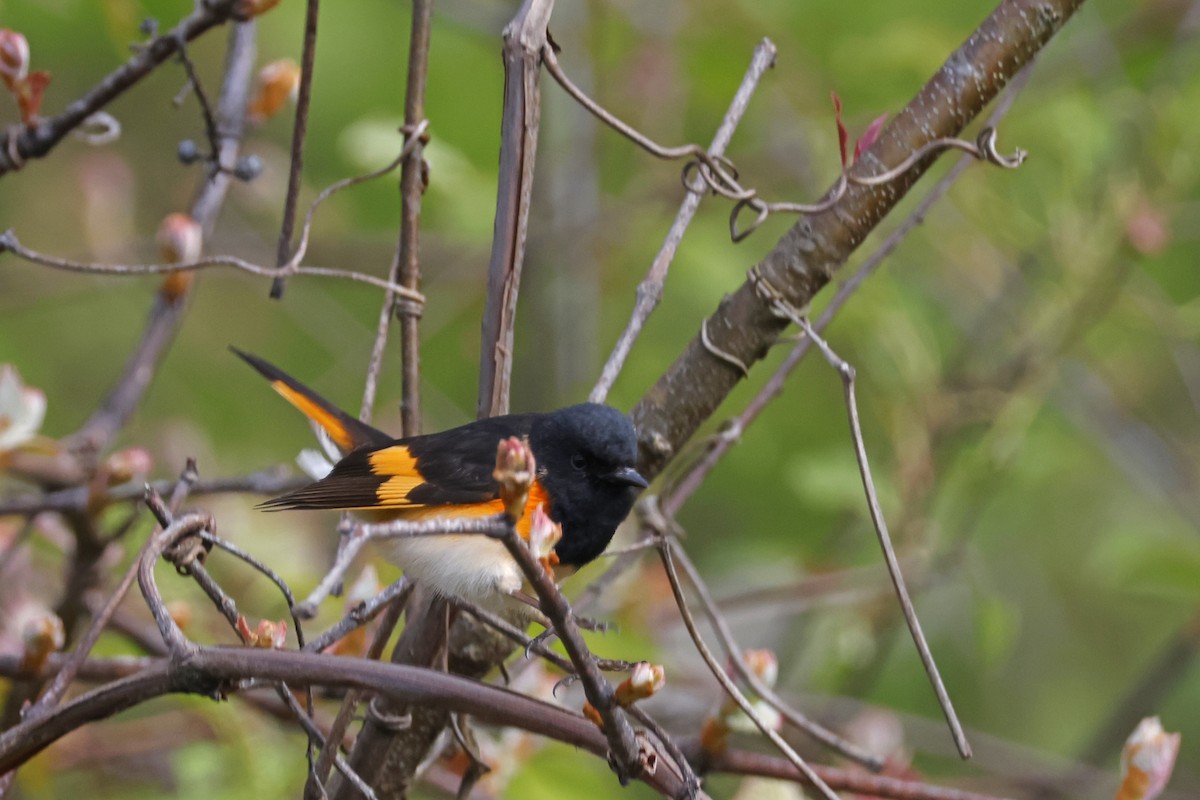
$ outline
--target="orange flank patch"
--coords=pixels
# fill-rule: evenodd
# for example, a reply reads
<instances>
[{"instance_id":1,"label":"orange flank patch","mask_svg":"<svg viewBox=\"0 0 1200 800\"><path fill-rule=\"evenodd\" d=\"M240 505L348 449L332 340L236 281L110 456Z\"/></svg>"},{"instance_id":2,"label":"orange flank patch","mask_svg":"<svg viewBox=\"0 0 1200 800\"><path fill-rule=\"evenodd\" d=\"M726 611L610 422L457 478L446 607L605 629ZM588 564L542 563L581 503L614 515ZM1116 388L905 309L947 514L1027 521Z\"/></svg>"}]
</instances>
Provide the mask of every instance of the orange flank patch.
<instances>
[{"instance_id":1,"label":"orange flank patch","mask_svg":"<svg viewBox=\"0 0 1200 800\"><path fill-rule=\"evenodd\" d=\"M348 432L335 415L325 409L308 397L293 389L281 380L272 381L272 387L290 403L324 430L341 450L346 451L353 449L355 443Z\"/></svg>"},{"instance_id":2,"label":"orange flank patch","mask_svg":"<svg viewBox=\"0 0 1200 800\"><path fill-rule=\"evenodd\" d=\"M468 517L473 518L493 516L504 512L504 503L499 499L482 503L454 505L412 506L396 516L400 518L414 520L441 518ZM549 498L540 482L534 482L524 512L516 524L516 529L521 537L528 541L533 512L540 504L547 512L549 508Z\"/></svg>"}]
</instances>

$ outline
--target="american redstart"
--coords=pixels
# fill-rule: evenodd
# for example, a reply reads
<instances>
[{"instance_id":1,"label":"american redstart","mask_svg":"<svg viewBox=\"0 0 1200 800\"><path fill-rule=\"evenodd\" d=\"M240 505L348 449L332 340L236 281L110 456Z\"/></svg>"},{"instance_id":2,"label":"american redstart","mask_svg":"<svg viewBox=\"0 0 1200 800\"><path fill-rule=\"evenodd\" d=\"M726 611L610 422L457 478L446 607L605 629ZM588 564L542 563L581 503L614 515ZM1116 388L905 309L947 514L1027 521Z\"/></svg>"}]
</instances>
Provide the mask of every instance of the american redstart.
<instances>
[{"instance_id":1,"label":"american redstart","mask_svg":"<svg viewBox=\"0 0 1200 800\"><path fill-rule=\"evenodd\" d=\"M343 455L327 476L309 485L263 503L264 509L348 509L371 521L495 515L504 510L494 472L499 441L511 437L527 439L536 463L536 475L525 511L517 523L517 531L527 538L533 513L539 505L563 530L556 548L559 578L600 556L631 509L638 492L649 484L636 469L636 433L628 417L611 407L587 402L547 413L510 414L479 420L442 432L397 439L354 418L263 359L230 348L272 383L273 388L325 433ZM477 534L391 539L392 557L408 576L440 592L478 600L516 592L524 585L521 571L502 543Z\"/></svg>"}]
</instances>

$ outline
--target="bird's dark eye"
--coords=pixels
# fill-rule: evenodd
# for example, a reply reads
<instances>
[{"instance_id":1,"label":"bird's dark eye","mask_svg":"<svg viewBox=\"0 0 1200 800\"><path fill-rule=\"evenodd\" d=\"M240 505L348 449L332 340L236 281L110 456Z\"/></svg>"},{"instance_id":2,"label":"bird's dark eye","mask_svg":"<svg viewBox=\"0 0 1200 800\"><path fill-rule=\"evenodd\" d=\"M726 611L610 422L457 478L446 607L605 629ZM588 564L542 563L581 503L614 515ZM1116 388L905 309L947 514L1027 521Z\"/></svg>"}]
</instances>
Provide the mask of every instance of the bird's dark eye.
<instances>
[{"instance_id":1,"label":"bird's dark eye","mask_svg":"<svg viewBox=\"0 0 1200 800\"><path fill-rule=\"evenodd\" d=\"M571 457L570 463L573 468L578 471L583 471L586 466L586 460L581 454L576 454Z\"/></svg>"}]
</instances>

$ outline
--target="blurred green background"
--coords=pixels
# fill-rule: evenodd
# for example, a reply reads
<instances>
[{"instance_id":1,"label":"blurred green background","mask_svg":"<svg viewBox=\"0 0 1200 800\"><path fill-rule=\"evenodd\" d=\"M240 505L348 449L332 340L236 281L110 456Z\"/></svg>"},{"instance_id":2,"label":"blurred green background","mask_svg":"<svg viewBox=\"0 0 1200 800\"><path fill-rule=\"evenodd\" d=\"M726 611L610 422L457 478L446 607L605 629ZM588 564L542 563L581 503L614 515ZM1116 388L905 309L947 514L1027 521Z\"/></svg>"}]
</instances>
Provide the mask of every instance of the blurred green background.
<instances>
[{"instance_id":1,"label":"blurred green background","mask_svg":"<svg viewBox=\"0 0 1200 800\"><path fill-rule=\"evenodd\" d=\"M744 646L776 649L782 689L831 725L868 724L871 706L896 713L917 769L934 781L968 775L971 787L1019 796L1086 760L1111 771L1065 788L1066 796L1111 797L1118 744L1139 717L1155 713L1184 739L1170 798L1200 796L1200 491L1200 125L1200 4L1182 0L1092 1L1048 47L1000 131L1000 150L1027 149L1031 158L1015 173L974 165L826 332L836 350L858 367L862 420L882 499L936 656L979 757L958 767L930 690L891 599L858 481L836 374L812 357L681 514L686 546L733 618ZM899 109L993 7L979 0L609 2L559 3L551 26L566 72L620 117L665 144L709 141L759 39L768 35L780 49L728 151L744 181L768 198L813 201L837 177L837 138L828 94L838 92L852 133ZM598 125L546 78L531 245L518 316L514 408L545 409L586 398L682 197L678 164L659 162ZM268 301L264 279L214 269L199 275L188 319L143 405L118 442L151 450L157 478L174 476L190 455L209 478L281 463L310 442L304 425L225 349L229 343L271 359L346 408L357 408L381 300L377 289L315 277L291 281L283 302ZM498 36L516 4L457 1L436 7L429 86L431 182L422 216L424 429L466 422L475 405L482 290L492 227L502 78ZM194 97L171 106L185 78L177 63L163 68L108 107L124 126L119 142L96 149L74 140L0 181L0 228L12 228L26 246L63 257L110 262L155 261L154 232L165 213L186 209L201 173L174 158L178 141L204 135ZM302 737L239 706L170 700L122 717L111 730L159 731L140 751L88 757L88 741L114 737L99 726L21 771L21 796L203 797L295 796L305 774ZM48 395L47 436L75 431L111 386L140 332L159 279L62 274L0 255L0 357ZM363 0L323 5L302 203L332 181L384 165L397 151L409 21L407 4ZM792 220L774 217L743 245L729 243L726 201L706 200L673 265L664 297L609 400L629 409ZM43 109L53 115L126 58L145 16L172 27L191 2L0 0L0 24L27 35L34 67L53 73ZM593 642L604 655L665 662L670 689L652 705L674 731L692 732L720 698L671 611L653 560L613 593L605 610L623 629ZM208 250L273 264L286 172L291 117L285 112L249 134L245 148L266 164L257 181L234 186ZM318 213L307 263L385 274L395 244L399 197L392 177L338 195ZM257 515L250 497L205 498L228 536L278 567L301 594L311 589L330 555L333 519ZM500 795L519 798L611 796L618 789L602 762L549 746L530 759ZM259 62L298 56L304 4L287 0L259 21ZM282 605L267 587L236 566L221 574L248 614L279 617ZM215 30L189 49L211 94L218 90L226 34ZM398 429L399 358L394 347L382 382L377 424ZM744 406L785 353L782 346L735 391L706 431ZM946 156L847 266L847 275L949 167ZM16 121L14 104L0 96L0 123ZM737 781L716 781L716 796L733 795Z\"/></svg>"}]
</instances>

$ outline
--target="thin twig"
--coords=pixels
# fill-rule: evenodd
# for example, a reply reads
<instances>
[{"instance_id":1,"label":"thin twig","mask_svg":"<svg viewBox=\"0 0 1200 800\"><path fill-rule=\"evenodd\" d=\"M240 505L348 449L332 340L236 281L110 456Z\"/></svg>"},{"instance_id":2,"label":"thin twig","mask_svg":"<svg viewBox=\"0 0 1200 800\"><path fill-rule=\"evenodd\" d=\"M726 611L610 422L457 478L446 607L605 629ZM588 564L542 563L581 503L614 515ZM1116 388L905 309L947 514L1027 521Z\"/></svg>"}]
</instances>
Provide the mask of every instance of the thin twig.
<instances>
[{"instance_id":1,"label":"thin twig","mask_svg":"<svg viewBox=\"0 0 1200 800\"><path fill-rule=\"evenodd\" d=\"M402 201L400 235L396 261L391 274L391 279L414 291L418 290L421 276L419 241L421 201L427 182L428 169L423 157L424 135L416 131L424 123L433 0L414 0L405 98L405 130L417 143L401 167L400 189ZM420 368L419 325L422 309L412 304L392 297L391 310L398 315L400 321L402 370L401 429L404 436L414 435L420 431Z\"/></svg>"},{"instance_id":2,"label":"thin twig","mask_svg":"<svg viewBox=\"0 0 1200 800\"><path fill-rule=\"evenodd\" d=\"M206 529L200 533L202 540L208 542L241 560L266 577L279 589L288 605L297 639L297 646L303 650L306 644L302 624L302 618L296 611L296 605L294 595L284 579L280 575L259 559L236 545L213 534Z\"/></svg>"},{"instance_id":3,"label":"thin twig","mask_svg":"<svg viewBox=\"0 0 1200 800\"><path fill-rule=\"evenodd\" d=\"M470 518L439 518L421 521L397 520L385 523L355 525L351 534L344 539L334 564L297 610L304 618L315 615L317 606L340 585L348 568L367 541L467 533L497 535L503 532L506 524L502 515L490 517Z\"/></svg>"},{"instance_id":4,"label":"thin twig","mask_svg":"<svg viewBox=\"0 0 1200 800\"><path fill-rule=\"evenodd\" d=\"M512 641L525 649L527 655L533 653L564 672L568 676L563 680L568 684L579 677L572 662L552 650L541 637L530 637L521 629L485 608L457 597L452 597L448 600L457 608L496 630ZM634 664L628 661L596 658L597 669L608 672L629 672Z\"/></svg>"},{"instance_id":5,"label":"thin twig","mask_svg":"<svg viewBox=\"0 0 1200 800\"><path fill-rule=\"evenodd\" d=\"M365 381L359 419L369 423L373 414L378 378L383 365L383 355L386 347L392 316L399 311L403 320L412 320L414 329L411 341L414 354L410 360L408 344L402 345L402 381L405 386L419 384L419 342L416 332L416 324L422 315L422 307L409 299L402 299L390 290L386 293L381 309ZM403 163L400 185L405 186L404 170L415 157L423 167L423 145L428 126L427 120L421 120L404 128L405 144L396 163ZM419 283L419 253L414 243L413 248L417 279L410 282L404 281L401 266L407 263L405 232L410 229L402 223L401 240L390 272L391 280L416 290ZM402 399L402 425L405 435L414 435L419 427L419 385L413 396L416 410L411 416L410 426L415 426L411 430L406 426L403 410L406 402ZM416 364L413 384L409 383L410 363ZM402 221L407 207L402 200ZM419 215L419 197L416 201Z\"/></svg>"},{"instance_id":6,"label":"thin twig","mask_svg":"<svg viewBox=\"0 0 1200 800\"><path fill-rule=\"evenodd\" d=\"M218 125L206 93L199 79L192 61L187 51L186 40L181 38L177 41L178 57L183 66L188 79L187 87L194 91L200 109L205 128L205 134L209 145L215 168L221 169L222 164L219 160L220 156L220 137Z\"/></svg>"},{"instance_id":7,"label":"thin twig","mask_svg":"<svg viewBox=\"0 0 1200 800\"><path fill-rule=\"evenodd\" d=\"M281 274L341 278L364 283L396 293L406 298L421 303L425 301L420 293L377 277L354 271L322 267L285 265L281 268L272 268L250 262L234 256L212 256L189 262L154 264L100 264L92 262L82 262L45 255L22 246L11 229L0 235L0 254L8 251L26 260L56 269L91 274L114 275L136 275L186 272L216 266L232 267L258 276L273 277Z\"/></svg>"},{"instance_id":8,"label":"thin twig","mask_svg":"<svg viewBox=\"0 0 1200 800\"><path fill-rule=\"evenodd\" d=\"M518 565L538 597L540 609L550 620L578 675L588 701L598 713L604 724L604 731L610 745L614 768L622 784L639 777L644 768L641 754L628 721L615 702L613 688L603 676L596 663L596 659L587 646L575 622L568 601L531 552L511 523L499 538Z\"/></svg>"},{"instance_id":9,"label":"thin twig","mask_svg":"<svg viewBox=\"0 0 1200 800\"><path fill-rule=\"evenodd\" d=\"M97 496L91 492L91 487L79 486L38 495L31 493L0 499L0 515L32 515L46 511L83 511L91 503L106 505L143 499L145 486L131 482L108 490ZM274 496L300 487L307 481L289 475L286 468L279 467L239 476L196 482L191 488L191 495L206 495L226 493L249 493ZM152 489L161 494L171 490L174 481L160 480L150 484Z\"/></svg>"},{"instance_id":10,"label":"thin twig","mask_svg":"<svg viewBox=\"0 0 1200 800\"><path fill-rule=\"evenodd\" d=\"M871 516L890 576L913 640L946 719L959 752L964 759L971 758L971 748L930 651L904 581L889 535L886 522L879 503L871 473L859 420L855 389L855 368L839 357L803 317L796 321L820 350L827 361L838 373L843 383L846 406L855 453Z\"/></svg>"},{"instance_id":11,"label":"thin twig","mask_svg":"<svg viewBox=\"0 0 1200 800\"><path fill-rule=\"evenodd\" d=\"M151 533L99 612L93 615L90 625L60 670L56 672L50 684L38 699L25 713L25 718L36 718L43 715L56 706L72 683L136 578L140 559L145 555L154 540L161 532L161 528L156 528ZM172 506L177 508L183 501L196 477L194 461L189 461L172 495Z\"/></svg>"},{"instance_id":12,"label":"thin twig","mask_svg":"<svg viewBox=\"0 0 1200 800\"><path fill-rule=\"evenodd\" d=\"M277 694L304 730L310 741L323 751L333 753L332 761L335 768L368 800L376 800L376 795L369 785L363 780L338 751L336 745L330 747L330 743L336 743L340 737L332 735L325 737L317 728L310 717L299 704L285 683L280 683ZM315 764L310 775L315 773Z\"/></svg>"},{"instance_id":13,"label":"thin twig","mask_svg":"<svg viewBox=\"0 0 1200 800\"><path fill-rule=\"evenodd\" d=\"M953 137L941 137L923 144L894 167L877 174L863 175L843 170L833 189L818 203L770 202L762 200L755 189L743 187L737 177L737 171L727 159L692 144L665 148L622 121L593 100L570 80L558 63L553 48L546 46L542 55L546 68L559 84L582 106L607 125L656 157L664 159L691 159L684 170L684 183L690 191L698 192L705 188L736 203L730 214L730 233L733 241L740 242L761 225L769 215L777 213L816 214L829 210L840 201L851 185L878 186L896 180L932 154L951 148L963 150L978 159L1009 169L1017 168L1025 159L1027 153L1018 149L1011 157L1000 154L996 148L996 131L986 127L973 142ZM738 221L742 208L751 208L759 213L748 228L739 228ZM694 171L703 182L703 186L693 186L687 181Z\"/></svg>"},{"instance_id":14,"label":"thin twig","mask_svg":"<svg viewBox=\"0 0 1200 800\"><path fill-rule=\"evenodd\" d=\"M637 299L630 320L613 349L589 398L590 402L603 403L621 370L648 317L660 302L668 270L684 234L699 206L702 195L699 191L687 191L674 221L644 280L639 284L636 295ZM729 143L763 74L774 64L776 49L770 39L763 39L755 48L750 64L720 126L715 133L707 153L713 159L721 157Z\"/></svg>"},{"instance_id":15,"label":"thin twig","mask_svg":"<svg viewBox=\"0 0 1200 800\"><path fill-rule=\"evenodd\" d=\"M156 296L139 342L127 362L115 386L99 407L70 439L73 445L87 452L97 452L105 448L136 409L155 375L183 321L188 305L183 301L185 292L160 291ZM206 123L212 143L214 165L233 164L240 150L250 83L255 54L255 23L239 22L230 29L226 57L226 65L218 100L218 108L215 121L197 82L198 97L202 98ZM189 216L200 226L204 241L211 236L230 183L230 176L225 170L213 168L199 188L189 210ZM195 77L182 45L185 37L180 33L176 45L193 82ZM0 240L0 254L5 248L5 243Z\"/></svg>"},{"instance_id":16,"label":"thin twig","mask_svg":"<svg viewBox=\"0 0 1200 800\"><path fill-rule=\"evenodd\" d=\"M213 521L211 516L202 514L190 514L176 518L167 524L159 534L150 538L136 562L139 587L172 657L185 657L197 649L187 638L167 609L159 591L154 576L154 567L165 548L170 546L183 536L194 536L201 530L212 527ZM147 496L147 505L155 512L153 496Z\"/></svg>"},{"instance_id":17,"label":"thin twig","mask_svg":"<svg viewBox=\"0 0 1200 800\"><path fill-rule=\"evenodd\" d=\"M677 545L666 531L659 531L660 542L659 553L671 586L680 613L697 650L726 693L770 741L807 780L828 800L838 800L837 796L822 780L813 769L771 726L765 723L749 701L727 674L705 642L691 613L674 565L673 550Z\"/></svg>"},{"instance_id":18,"label":"thin twig","mask_svg":"<svg viewBox=\"0 0 1200 800\"><path fill-rule=\"evenodd\" d=\"M305 140L311 96L318 26L319 0L307 0L300 79L292 133L288 181L277 248L276 263L278 267L289 263L295 217L301 181ZM270 292L271 298L280 298L283 293L285 272L274 279Z\"/></svg>"},{"instance_id":19,"label":"thin twig","mask_svg":"<svg viewBox=\"0 0 1200 800\"><path fill-rule=\"evenodd\" d=\"M876 772L884 766L882 760L811 720L793 708L768 686L746 665L743 652L724 617L695 566L681 546L676 545L673 551L673 557L686 575L708 618L718 636L734 670L761 698L778 711L785 721L832 750ZM656 529L665 529L664 522L651 522ZM671 522L666 520L666 526L671 526Z\"/></svg>"},{"instance_id":20,"label":"thin twig","mask_svg":"<svg viewBox=\"0 0 1200 800\"><path fill-rule=\"evenodd\" d=\"M358 603L338 622L300 648L314 652L322 652L354 630L370 622L394 600L402 607L413 585L405 577L401 577L375 596L365 601Z\"/></svg>"},{"instance_id":21,"label":"thin twig","mask_svg":"<svg viewBox=\"0 0 1200 800\"><path fill-rule=\"evenodd\" d=\"M712 155L697 144L690 144L674 147L662 146L621 120L601 106L571 81L561 67L553 48L547 44L543 47L542 60L548 72L574 100L608 126L656 157L668 160L691 158L698 160L708 169L721 174L726 181L735 182L728 170L730 166L720 155Z\"/></svg>"},{"instance_id":22,"label":"thin twig","mask_svg":"<svg viewBox=\"0 0 1200 800\"><path fill-rule=\"evenodd\" d=\"M722 434L711 438L702 457L689 466L668 491L663 492L662 508L667 517L673 517L722 458L771 401L781 393L788 378L807 354L813 342L809 337L803 337L741 413L727 425ZM839 288L814 325L816 332L823 332L862 284L879 269L913 229L922 223L934 205L942 199L956 181L976 160L965 155L935 184L906 218ZM1003 119L1032 75L1032 63L1016 75L987 121L987 126L995 126Z\"/></svg>"},{"instance_id":23,"label":"thin twig","mask_svg":"<svg viewBox=\"0 0 1200 800\"><path fill-rule=\"evenodd\" d=\"M1005 800L1001 797L914 781L827 766L819 765L813 768L829 786L860 796L893 800ZM807 783L806 778L797 772L792 764L783 759L769 755L731 749L709 759L706 774L751 775Z\"/></svg>"},{"instance_id":24,"label":"thin twig","mask_svg":"<svg viewBox=\"0 0 1200 800\"><path fill-rule=\"evenodd\" d=\"M757 229L771 214L783 213L809 215L827 211L841 201L851 185L874 187L898 180L918 164L935 154L946 150L957 149L967 153L971 158L1007 169L1017 169L1024 161L1028 154L1019 148L1011 155L1000 154L996 147L997 133L994 127L989 126L982 129L973 142L955 137L943 137L927 142L912 152L897 165L882 172L866 175L857 174L844 170L834 188L824 199L815 204L783 202L767 202L758 197L753 189L744 190L735 181L732 187L722 187L707 173L701 173L712 190L721 195L737 201L730 214L730 234L733 242L741 242ZM740 227L738 221L742 208L751 208L758 212L756 219L747 227Z\"/></svg>"},{"instance_id":25,"label":"thin twig","mask_svg":"<svg viewBox=\"0 0 1200 800\"><path fill-rule=\"evenodd\" d=\"M321 796L320 788L324 785L330 774L330 765L333 755L340 757L338 744L344 737L364 693L358 690L350 690L344 699L331 727L329 736L319 755L311 774L312 781L305 789L305 796ZM372 660L378 660L393 632L405 607L413 587L410 582L403 578L392 585L400 590L385 601L387 610L364 656Z\"/></svg>"}]
</instances>

